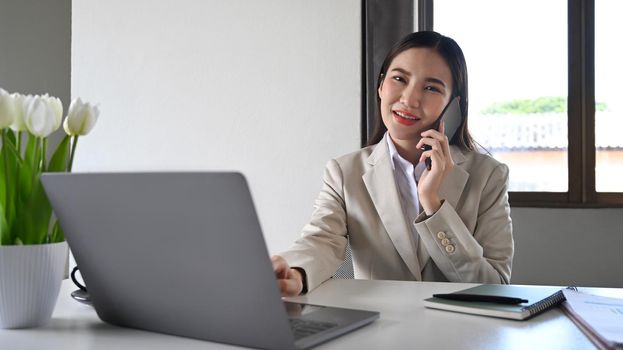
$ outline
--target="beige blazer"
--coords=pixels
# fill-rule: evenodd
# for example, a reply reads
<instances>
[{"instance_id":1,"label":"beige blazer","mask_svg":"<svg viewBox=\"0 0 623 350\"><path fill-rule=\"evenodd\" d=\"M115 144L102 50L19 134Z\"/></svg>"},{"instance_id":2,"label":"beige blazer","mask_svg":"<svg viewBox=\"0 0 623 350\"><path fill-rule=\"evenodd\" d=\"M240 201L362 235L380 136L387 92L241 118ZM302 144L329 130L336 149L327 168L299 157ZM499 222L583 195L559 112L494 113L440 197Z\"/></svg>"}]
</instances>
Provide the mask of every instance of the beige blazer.
<instances>
[{"instance_id":1,"label":"beige blazer","mask_svg":"<svg viewBox=\"0 0 623 350\"><path fill-rule=\"evenodd\" d=\"M302 236L287 251L280 254L293 267L305 269L308 290L312 290L333 275L343 261L348 238L351 244L355 279L369 279L501 283L509 283L514 247L507 189L508 167L486 155L475 152L463 152L457 147L451 145L451 154L455 165L442 184L440 194L444 204L431 218L422 213L414 222L407 222L401 206L386 139L377 144L329 161L325 169L322 188L316 200L310 222L304 226ZM414 225L420 238L416 240L408 225Z\"/></svg>"}]
</instances>

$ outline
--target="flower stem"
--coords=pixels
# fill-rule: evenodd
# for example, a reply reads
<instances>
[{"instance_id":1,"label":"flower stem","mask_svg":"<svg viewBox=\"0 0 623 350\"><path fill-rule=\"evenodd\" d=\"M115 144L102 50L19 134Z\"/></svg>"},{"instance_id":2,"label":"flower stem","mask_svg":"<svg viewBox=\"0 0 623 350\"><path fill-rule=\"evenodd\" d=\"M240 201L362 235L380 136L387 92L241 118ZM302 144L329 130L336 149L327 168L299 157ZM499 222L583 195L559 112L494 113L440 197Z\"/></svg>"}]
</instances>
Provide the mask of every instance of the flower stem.
<instances>
[{"instance_id":1,"label":"flower stem","mask_svg":"<svg viewBox=\"0 0 623 350\"><path fill-rule=\"evenodd\" d=\"M25 155L24 157L21 152L22 137L23 133L22 131L18 131L17 134L17 156L16 163L20 162L23 159L25 159ZM19 188L21 166L17 165L15 168L15 184L16 188ZM16 199L18 197L17 193L16 195Z\"/></svg>"},{"instance_id":2,"label":"flower stem","mask_svg":"<svg viewBox=\"0 0 623 350\"><path fill-rule=\"evenodd\" d=\"M2 155L4 158L4 164L5 168L4 171L6 188L5 189L5 204L4 213L6 221L9 222L11 221L11 207L10 188L12 185L10 182L9 157L8 151L6 149L8 142L6 134L8 130L5 129L1 130L2 138L2 148L0 148Z\"/></svg>"},{"instance_id":3,"label":"flower stem","mask_svg":"<svg viewBox=\"0 0 623 350\"><path fill-rule=\"evenodd\" d=\"M78 135L75 135L73 138L70 155L70 159L67 171L70 172L71 172L73 164L74 157L78 140Z\"/></svg>"},{"instance_id":4,"label":"flower stem","mask_svg":"<svg viewBox=\"0 0 623 350\"><path fill-rule=\"evenodd\" d=\"M47 153L47 146L48 142L47 138L42 138L42 151L41 168L41 172L47 171L46 170L47 168L46 163Z\"/></svg>"},{"instance_id":5,"label":"flower stem","mask_svg":"<svg viewBox=\"0 0 623 350\"><path fill-rule=\"evenodd\" d=\"M22 156L21 151L22 139L23 131L18 131L17 136L17 152L20 156L20 157Z\"/></svg>"}]
</instances>

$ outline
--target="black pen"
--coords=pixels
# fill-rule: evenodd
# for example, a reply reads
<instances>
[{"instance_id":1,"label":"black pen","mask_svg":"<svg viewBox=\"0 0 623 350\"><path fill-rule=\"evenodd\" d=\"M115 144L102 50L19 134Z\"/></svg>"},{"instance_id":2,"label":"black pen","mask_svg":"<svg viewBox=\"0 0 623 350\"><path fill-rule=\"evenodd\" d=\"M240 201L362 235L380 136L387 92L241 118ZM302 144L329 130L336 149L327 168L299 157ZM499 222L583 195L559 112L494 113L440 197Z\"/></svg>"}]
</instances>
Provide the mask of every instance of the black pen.
<instances>
[{"instance_id":1,"label":"black pen","mask_svg":"<svg viewBox=\"0 0 623 350\"><path fill-rule=\"evenodd\" d=\"M510 304L514 305L528 302L528 300L520 298L490 295L467 294L457 293L452 293L448 294L433 294L433 297L444 299L463 301L486 302L498 303L503 304Z\"/></svg>"}]
</instances>

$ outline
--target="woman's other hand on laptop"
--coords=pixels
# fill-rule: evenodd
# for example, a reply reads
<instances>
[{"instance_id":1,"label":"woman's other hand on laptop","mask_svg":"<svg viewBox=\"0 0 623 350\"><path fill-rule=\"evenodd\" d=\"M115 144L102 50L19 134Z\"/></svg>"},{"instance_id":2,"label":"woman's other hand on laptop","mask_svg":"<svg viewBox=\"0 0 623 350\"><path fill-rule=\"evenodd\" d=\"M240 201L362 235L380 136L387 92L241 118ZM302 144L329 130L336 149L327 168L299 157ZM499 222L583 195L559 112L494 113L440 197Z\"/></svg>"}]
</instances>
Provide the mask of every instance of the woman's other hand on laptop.
<instances>
[{"instance_id":1,"label":"woman's other hand on laptop","mask_svg":"<svg viewBox=\"0 0 623 350\"><path fill-rule=\"evenodd\" d=\"M271 257L272 264L280 291L282 296L298 296L303 290L303 276L300 271L294 268L290 268L290 267L284 258L278 255L275 255Z\"/></svg>"}]
</instances>

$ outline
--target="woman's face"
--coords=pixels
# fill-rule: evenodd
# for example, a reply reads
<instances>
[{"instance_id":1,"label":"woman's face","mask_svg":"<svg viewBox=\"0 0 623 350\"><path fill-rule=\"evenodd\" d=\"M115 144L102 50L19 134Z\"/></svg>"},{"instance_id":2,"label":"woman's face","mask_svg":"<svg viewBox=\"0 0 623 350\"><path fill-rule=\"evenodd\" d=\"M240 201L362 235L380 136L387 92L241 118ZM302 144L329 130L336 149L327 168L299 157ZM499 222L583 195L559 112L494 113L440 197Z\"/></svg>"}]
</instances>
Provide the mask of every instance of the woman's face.
<instances>
[{"instance_id":1,"label":"woman's face","mask_svg":"<svg viewBox=\"0 0 623 350\"><path fill-rule=\"evenodd\" d=\"M394 141L419 141L421 132L430 129L441 113L452 95L453 83L450 69L446 62L434 49L426 48L413 48L402 52L393 59L378 90L381 102L380 108L383 122Z\"/></svg>"}]
</instances>

